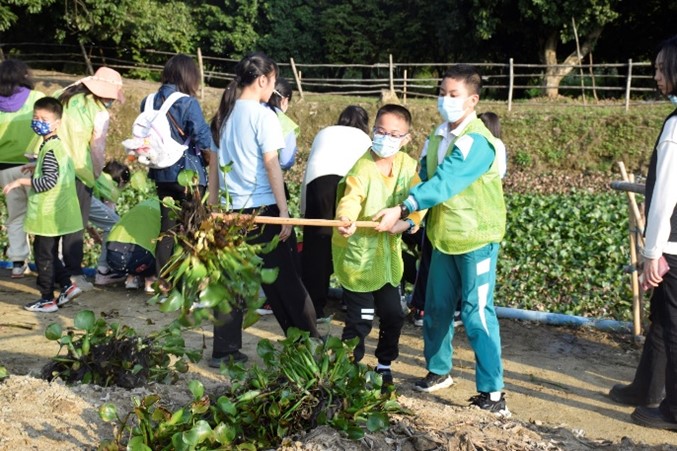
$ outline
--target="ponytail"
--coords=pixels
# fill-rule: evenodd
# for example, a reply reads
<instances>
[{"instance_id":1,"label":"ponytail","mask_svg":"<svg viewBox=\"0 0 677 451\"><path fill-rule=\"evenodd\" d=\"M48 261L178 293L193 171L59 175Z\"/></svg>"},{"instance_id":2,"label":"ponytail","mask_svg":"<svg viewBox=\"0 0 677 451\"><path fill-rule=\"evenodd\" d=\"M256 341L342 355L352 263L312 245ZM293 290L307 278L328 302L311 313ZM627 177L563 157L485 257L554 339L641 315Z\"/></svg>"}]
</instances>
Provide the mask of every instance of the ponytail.
<instances>
[{"instance_id":1,"label":"ponytail","mask_svg":"<svg viewBox=\"0 0 677 451\"><path fill-rule=\"evenodd\" d=\"M211 121L210 128L214 142L218 144L220 140L221 129L227 121L241 92L242 88L252 85L262 75L268 76L278 74L278 65L269 57L261 52L254 52L243 58L235 67L235 77L230 83L224 91L217 111Z\"/></svg>"}]
</instances>

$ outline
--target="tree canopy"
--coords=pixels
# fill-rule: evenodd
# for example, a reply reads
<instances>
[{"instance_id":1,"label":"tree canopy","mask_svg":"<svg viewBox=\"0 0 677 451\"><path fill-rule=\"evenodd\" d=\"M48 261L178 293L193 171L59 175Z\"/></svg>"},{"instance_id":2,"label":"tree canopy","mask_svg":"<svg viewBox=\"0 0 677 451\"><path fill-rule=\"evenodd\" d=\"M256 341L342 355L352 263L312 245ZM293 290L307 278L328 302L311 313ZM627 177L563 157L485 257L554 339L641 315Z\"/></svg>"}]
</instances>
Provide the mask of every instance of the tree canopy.
<instances>
[{"instance_id":1,"label":"tree canopy","mask_svg":"<svg viewBox=\"0 0 677 451\"><path fill-rule=\"evenodd\" d=\"M303 63L366 63L385 62L391 53L398 61L415 63L460 61L471 62L506 62L510 57L523 63L543 63L551 66L544 75L555 86L583 58L593 52L597 63L652 59L656 44L675 32L671 19L677 12L677 0L564 0L555 2L546 0L413 0L406 2L375 0L166 0L0 0L0 31L5 42L67 43L115 48L119 54L130 54L137 60L144 58L141 51L148 49L172 52L194 52L200 47L205 54L236 58L254 50L262 50L281 61L292 57ZM621 38L624 46L617 45Z\"/></svg>"}]
</instances>

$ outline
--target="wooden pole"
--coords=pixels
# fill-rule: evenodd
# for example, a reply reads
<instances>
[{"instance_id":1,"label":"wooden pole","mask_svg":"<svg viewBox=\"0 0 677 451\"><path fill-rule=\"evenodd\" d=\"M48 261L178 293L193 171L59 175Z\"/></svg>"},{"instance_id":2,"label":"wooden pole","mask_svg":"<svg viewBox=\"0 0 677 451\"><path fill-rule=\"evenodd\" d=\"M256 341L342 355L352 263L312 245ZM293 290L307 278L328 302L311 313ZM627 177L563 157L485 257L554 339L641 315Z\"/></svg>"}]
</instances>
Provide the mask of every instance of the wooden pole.
<instances>
[{"instance_id":1,"label":"wooden pole","mask_svg":"<svg viewBox=\"0 0 677 451\"><path fill-rule=\"evenodd\" d=\"M510 58L509 63L509 79L508 102L508 111L511 111L512 105L513 92L514 80L514 63L513 58Z\"/></svg>"},{"instance_id":2,"label":"wooden pole","mask_svg":"<svg viewBox=\"0 0 677 451\"><path fill-rule=\"evenodd\" d=\"M299 73L296 68L295 63L293 58L290 58L290 63L295 79L297 86L298 91L301 98L302 99L304 98L303 89L302 91L301 81Z\"/></svg>"},{"instance_id":3,"label":"wooden pole","mask_svg":"<svg viewBox=\"0 0 677 451\"><path fill-rule=\"evenodd\" d=\"M251 215L234 213L212 213L212 216L221 217L229 221L236 221L240 220L244 221L253 220L254 223L261 224L291 225L298 226L338 227L341 226L346 226L350 224L339 220L314 219L306 218L287 218L264 216L259 215L255 216ZM354 223L357 227L368 228L375 228L379 223L378 221L355 221Z\"/></svg>"},{"instance_id":4,"label":"wooden pole","mask_svg":"<svg viewBox=\"0 0 677 451\"><path fill-rule=\"evenodd\" d=\"M632 59L628 59L628 74L626 83L625 104L625 112L629 111L630 97L631 88L632 72Z\"/></svg>"},{"instance_id":5,"label":"wooden pole","mask_svg":"<svg viewBox=\"0 0 677 451\"><path fill-rule=\"evenodd\" d=\"M393 59L392 54L389 54L389 87L391 96L395 96L394 83L394 70Z\"/></svg>"},{"instance_id":6,"label":"wooden pole","mask_svg":"<svg viewBox=\"0 0 677 451\"><path fill-rule=\"evenodd\" d=\"M581 53L578 34L576 24L574 17L572 17L572 22L576 45L580 76L581 78L580 82L581 86L581 91L584 105L586 105L587 101L585 93L584 75L583 68L583 57Z\"/></svg>"},{"instance_id":7,"label":"wooden pole","mask_svg":"<svg viewBox=\"0 0 677 451\"><path fill-rule=\"evenodd\" d=\"M403 102L406 106L407 96L407 72L406 68L403 72Z\"/></svg>"},{"instance_id":8,"label":"wooden pole","mask_svg":"<svg viewBox=\"0 0 677 451\"><path fill-rule=\"evenodd\" d=\"M88 73L92 75L94 74L94 70L89 57L87 54L84 44L80 41L79 40L79 44L87 69Z\"/></svg>"},{"instance_id":9,"label":"wooden pole","mask_svg":"<svg viewBox=\"0 0 677 451\"><path fill-rule=\"evenodd\" d=\"M198 62L200 73L200 78L201 82L200 89L200 96L201 100L204 100L204 87L205 83L204 78L204 67L202 55L201 48L197 49Z\"/></svg>"},{"instance_id":10,"label":"wooden pole","mask_svg":"<svg viewBox=\"0 0 677 451\"><path fill-rule=\"evenodd\" d=\"M639 278L638 269L639 265L638 256L638 237L641 233L634 215L632 202L629 195L628 203L630 216L629 221L630 255L632 269L631 278L631 285L633 300L632 306L633 312L633 334L636 342L641 335L642 327L641 321L642 303L642 298L639 283ZM630 176L630 182L634 181L634 177Z\"/></svg>"},{"instance_id":11,"label":"wooden pole","mask_svg":"<svg viewBox=\"0 0 677 451\"><path fill-rule=\"evenodd\" d=\"M644 220L637 204L634 192L627 191L628 200L630 204L631 213L634 217L637 225L640 230L644 230ZM625 182L631 183L627 172L624 163L620 160L617 164L621 172L622 177ZM639 244L643 247L643 238L640 234L639 240Z\"/></svg>"},{"instance_id":12,"label":"wooden pole","mask_svg":"<svg viewBox=\"0 0 677 451\"><path fill-rule=\"evenodd\" d=\"M593 57L592 50L589 54L589 69L591 80L592 90L594 98L597 104L599 100L598 97L596 90L596 85L594 72L593 67Z\"/></svg>"}]
</instances>

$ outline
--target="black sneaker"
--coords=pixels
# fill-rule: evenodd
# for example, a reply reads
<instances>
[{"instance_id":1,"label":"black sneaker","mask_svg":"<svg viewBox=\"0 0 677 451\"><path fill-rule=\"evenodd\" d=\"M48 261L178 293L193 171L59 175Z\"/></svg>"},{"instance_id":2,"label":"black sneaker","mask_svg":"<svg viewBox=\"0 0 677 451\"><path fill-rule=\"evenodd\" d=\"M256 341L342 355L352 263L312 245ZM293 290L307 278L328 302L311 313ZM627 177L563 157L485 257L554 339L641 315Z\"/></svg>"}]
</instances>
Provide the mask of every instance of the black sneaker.
<instances>
[{"instance_id":1,"label":"black sneaker","mask_svg":"<svg viewBox=\"0 0 677 451\"><path fill-rule=\"evenodd\" d=\"M453 384L453 380L449 374L442 375L438 375L434 373L430 372L425 377L419 380L415 383L414 388L415 390L425 392L431 392L445 388L449 387Z\"/></svg>"},{"instance_id":2,"label":"black sneaker","mask_svg":"<svg viewBox=\"0 0 677 451\"><path fill-rule=\"evenodd\" d=\"M501 398L497 401L491 401L489 393L481 392L479 394L472 397L468 400L471 404L469 405L478 407L483 410L486 410L500 417L509 418L511 414L506 405L505 398L505 394L501 392Z\"/></svg>"},{"instance_id":3,"label":"black sneaker","mask_svg":"<svg viewBox=\"0 0 677 451\"><path fill-rule=\"evenodd\" d=\"M63 287L63 288L56 300L57 305L61 306L69 302L74 299L82 293L82 290L75 283L71 283L71 285Z\"/></svg>"},{"instance_id":4,"label":"black sneaker","mask_svg":"<svg viewBox=\"0 0 677 451\"><path fill-rule=\"evenodd\" d=\"M394 379L391 370L387 368L377 369L374 371L381 376L382 380L381 393L386 393L394 389Z\"/></svg>"},{"instance_id":5,"label":"black sneaker","mask_svg":"<svg viewBox=\"0 0 677 451\"><path fill-rule=\"evenodd\" d=\"M621 404L633 406L643 406L655 408L659 405L661 400L649 400L646 396L639 394L632 384L625 385L621 384L615 384L609 392L609 397L614 401Z\"/></svg>"},{"instance_id":6,"label":"black sneaker","mask_svg":"<svg viewBox=\"0 0 677 451\"><path fill-rule=\"evenodd\" d=\"M423 327L424 310L423 310L415 308L413 309L412 320L414 326L419 327Z\"/></svg>"},{"instance_id":7,"label":"black sneaker","mask_svg":"<svg viewBox=\"0 0 677 451\"><path fill-rule=\"evenodd\" d=\"M240 351L233 352L222 357L212 357L209 362L207 366L214 368L220 368L222 363L226 365L232 361L232 363L244 363L248 361L248 356Z\"/></svg>"},{"instance_id":8,"label":"black sneaker","mask_svg":"<svg viewBox=\"0 0 677 451\"><path fill-rule=\"evenodd\" d=\"M639 406L632 412L631 417L635 423L646 427L676 431L677 431L677 421L671 418L666 417L659 408L648 408L650 407Z\"/></svg>"}]
</instances>

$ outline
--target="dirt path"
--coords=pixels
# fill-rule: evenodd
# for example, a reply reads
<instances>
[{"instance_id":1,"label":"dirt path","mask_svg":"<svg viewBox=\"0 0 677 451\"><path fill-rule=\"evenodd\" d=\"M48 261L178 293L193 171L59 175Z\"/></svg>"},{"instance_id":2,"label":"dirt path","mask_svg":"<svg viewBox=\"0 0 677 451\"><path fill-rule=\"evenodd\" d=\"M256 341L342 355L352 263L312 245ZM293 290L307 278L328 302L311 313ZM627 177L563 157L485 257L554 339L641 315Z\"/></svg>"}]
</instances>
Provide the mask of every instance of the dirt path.
<instances>
[{"instance_id":1,"label":"dirt path","mask_svg":"<svg viewBox=\"0 0 677 451\"><path fill-rule=\"evenodd\" d=\"M449 435L464 425L466 435L497 429L489 435L495 446L487 449L528 449L522 446L498 445L496 440L513 440L518 429L525 434L537 434L536 438L554 449L588 449L599 446L609 449L677 449L677 433L657 431L635 426L630 419L631 408L615 404L605 396L612 384L631 380L640 351L631 346L630 337L582 329L556 328L509 320L501 320L507 399L513 417L511 422L500 424L465 408L467 398L475 394L473 356L462 329L455 339L454 387L431 394L421 394L411 390L412 382L425 374L421 330L407 322L401 341L401 357L393 366L401 402L416 412L416 417L404 419L404 424L427 431L430 448L423 445L409 449L454 449ZM13 377L0 386L0 425L3 431L0 441L0 449L79 449L95 446L101 438L110 436L110 427L101 423L96 416L96 409L102 400L117 397L124 402L130 398L129 391L85 386L70 388L30 378ZM38 375L48 358L56 354L57 346L43 337L44 328L52 321L71 326L75 312L85 308L107 315L142 332L151 330L169 321L170 317L145 304L147 295L118 288L95 289L53 314L37 314L24 311L21 306L37 297L34 278L30 277L17 281L10 279L8 270L0 270L0 362L14 375ZM256 344L260 338L281 338L280 330L274 318L269 315L244 332L245 345L243 351L256 361ZM197 377L212 387L223 382L223 376L208 368L205 360L191 366L189 377ZM197 347L205 346L205 356L211 352L211 327L188 334L188 344ZM159 391L179 402L187 400L183 387L160 386L138 389L139 393ZM332 324L321 326L329 333L339 336L342 328L341 312L337 310ZM375 336L367 342L367 356L373 355ZM52 415L58 417L56 425L50 423ZM374 364L373 357L367 357L367 363Z\"/></svg>"}]
</instances>

